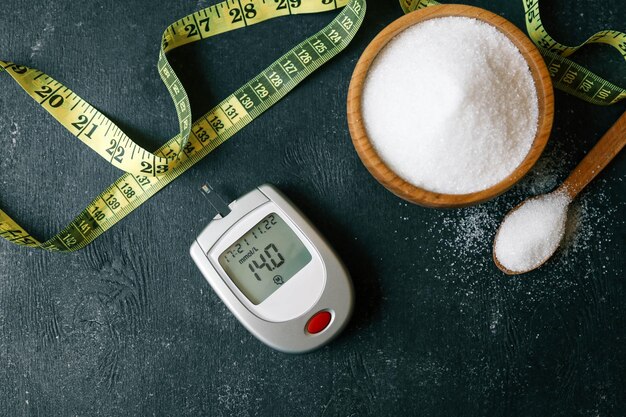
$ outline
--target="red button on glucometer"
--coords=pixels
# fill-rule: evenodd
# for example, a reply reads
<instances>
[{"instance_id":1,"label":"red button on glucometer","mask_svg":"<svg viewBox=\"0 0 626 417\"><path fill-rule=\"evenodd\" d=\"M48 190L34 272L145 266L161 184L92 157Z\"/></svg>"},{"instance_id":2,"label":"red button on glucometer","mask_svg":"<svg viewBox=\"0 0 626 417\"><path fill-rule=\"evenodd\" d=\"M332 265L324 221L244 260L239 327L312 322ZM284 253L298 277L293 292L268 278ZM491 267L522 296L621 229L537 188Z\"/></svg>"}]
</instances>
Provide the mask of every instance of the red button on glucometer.
<instances>
[{"instance_id":1,"label":"red button on glucometer","mask_svg":"<svg viewBox=\"0 0 626 417\"><path fill-rule=\"evenodd\" d=\"M330 322L332 317L330 311L321 311L312 316L311 319L308 321L306 329L308 333L312 334L316 334L324 330L328 326Z\"/></svg>"}]
</instances>

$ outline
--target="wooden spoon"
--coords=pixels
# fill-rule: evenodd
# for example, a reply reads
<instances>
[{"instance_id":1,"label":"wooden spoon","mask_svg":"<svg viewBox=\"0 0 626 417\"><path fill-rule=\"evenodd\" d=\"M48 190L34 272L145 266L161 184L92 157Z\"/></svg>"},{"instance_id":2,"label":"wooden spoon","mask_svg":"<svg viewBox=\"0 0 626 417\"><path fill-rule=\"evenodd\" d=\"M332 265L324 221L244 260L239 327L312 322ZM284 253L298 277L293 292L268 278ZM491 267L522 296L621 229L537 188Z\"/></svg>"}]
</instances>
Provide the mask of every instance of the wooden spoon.
<instances>
[{"instance_id":1,"label":"wooden spoon","mask_svg":"<svg viewBox=\"0 0 626 417\"><path fill-rule=\"evenodd\" d=\"M626 144L626 111L605 134L572 172L559 188L552 193L564 193L568 195L570 202L595 178L622 149ZM496 234L493 247L493 258L495 263L498 268L507 274L512 275L525 273L540 267L552 256L558 247L558 245L540 262L533 267L523 271L512 271L503 266L497 258L495 248L495 244L503 224L510 215L531 199L539 198L535 196L523 202L510 211L505 217Z\"/></svg>"}]
</instances>

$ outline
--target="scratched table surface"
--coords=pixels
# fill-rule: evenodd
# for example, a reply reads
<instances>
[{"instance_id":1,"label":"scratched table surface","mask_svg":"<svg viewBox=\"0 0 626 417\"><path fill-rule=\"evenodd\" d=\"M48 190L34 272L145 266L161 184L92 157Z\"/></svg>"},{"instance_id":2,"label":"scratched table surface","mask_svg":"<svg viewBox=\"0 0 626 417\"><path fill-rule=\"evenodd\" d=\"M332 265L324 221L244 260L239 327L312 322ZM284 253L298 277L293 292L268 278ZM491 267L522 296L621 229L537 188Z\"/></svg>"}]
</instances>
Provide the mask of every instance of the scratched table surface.
<instances>
[{"instance_id":1,"label":"scratched table surface","mask_svg":"<svg viewBox=\"0 0 626 417\"><path fill-rule=\"evenodd\" d=\"M491 244L499 219L524 197L551 189L561 181L624 110L626 106L597 107L557 92L554 129L548 148L535 170L511 191L483 205L459 210L434 210L406 204L379 185L364 169L350 142L344 105L352 69L365 46L382 28L402 14L396 1L371 1L363 28L349 47L269 111L84 250L71 254L52 254L0 242L0 416L626 416L626 181L626 158L623 152L572 207L564 250L540 270L514 279L501 274L491 262ZM311 218L345 261L357 290L354 316L344 333L330 345L307 355L285 355L263 346L234 319L197 270L187 253L191 242L213 215L197 188L206 180L231 199L264 182L275 184ZM61 80L112 118L140 144L152 150L176 133L175 114L155 69L160 36L167 24L213 1L148 2L4 0L0 20L0 57L43 70ZM3 155L0 159L0 205L38 237L51 236L67 224L88 202L120 174L61 128L5 75L0 96L0 127ZM333 13L279 19L178 49L171 54L173 64L187 87L195 116L199 116L303 38L315 32L333 18ZM558 39L573 45L602 28L625 30L626 3L620 0L543 1L542 10L547 29ZM626 86L625 65L614 51L598 45L581 53L579 61L615 82ZM470 1L487 8L523 27L522 1Z\"/></svg>"}]
</instances>

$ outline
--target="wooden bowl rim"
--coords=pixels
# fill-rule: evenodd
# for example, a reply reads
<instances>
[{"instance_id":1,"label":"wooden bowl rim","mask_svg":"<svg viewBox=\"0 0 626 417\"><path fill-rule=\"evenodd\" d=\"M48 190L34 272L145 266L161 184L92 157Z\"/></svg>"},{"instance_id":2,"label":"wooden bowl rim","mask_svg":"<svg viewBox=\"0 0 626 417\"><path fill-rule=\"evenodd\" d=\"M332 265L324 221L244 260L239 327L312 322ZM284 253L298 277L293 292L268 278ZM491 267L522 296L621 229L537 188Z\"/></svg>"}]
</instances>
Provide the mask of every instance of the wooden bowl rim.
<instances>
[{"instance_id":1,"label":"wooden bowl rim","mask_svg":"<svg viewBox=\"0 0 626 417\"><path fill-rule=\"evenodd\" d=\"M382 30L371 42L363 52L352 75L347 98L347 110L349 130L357 153L369 172L385 187L398 196L410 202L424 206L441 208L462 207L477 204L493 198L505 192L522 178L535 164L545 148L552 128L554 99L551 79L546 65L537 48L525 34L513 24L504 18L489 11L478 7L455 4L448 4L429 7L412 12L396 20ZM429 19L453 16L474 18L489 24L497 29L511 40L521 53L528 65L536 87L538 102L538 119L537 132L527 155L513 172L500 182L484 190L465 194L447 194L430 191L416 186L408 182L391 170L378 154L367 136L361 112L361 100L364 81L371 65L381 50L399 33L411 26Z\"/></svg>"}]
</instances>

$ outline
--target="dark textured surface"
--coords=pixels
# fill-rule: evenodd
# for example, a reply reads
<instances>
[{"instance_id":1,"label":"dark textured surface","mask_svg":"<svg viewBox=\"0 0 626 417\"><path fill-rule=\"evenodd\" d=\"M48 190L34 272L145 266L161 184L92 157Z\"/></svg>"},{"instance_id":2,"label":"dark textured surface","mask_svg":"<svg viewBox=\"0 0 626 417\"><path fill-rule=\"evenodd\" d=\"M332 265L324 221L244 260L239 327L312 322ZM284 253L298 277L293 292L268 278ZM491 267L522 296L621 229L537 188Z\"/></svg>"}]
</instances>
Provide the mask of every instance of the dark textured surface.
<instances>
[{"instance_id":1,"label":"dark textured surface","mask_svg":"<svg viewBox=\"0 0 626 417\"><path fill-rule=\"evenodd\" d=\"M557 92L555 126L551 142L538 167L517 187L494 201L469 209L440 211L407 205L380 187L361 165L351 145L345 117L345 99L351 71L361 51L373 36L401 13L396 1L370 1L367 19L354 44L264 115L91 245L76 254L60 255L19 248L0 241L0 416L400 416L626 416L626 223L626 158L623 154L592 184L572 210L572 232L563 251L541 270L515 279L502 275L491 262L490 245L500 217L524 197L556 186L624 109L623 104L608 108L595 107ZM290 356L267 349L243 329L207 285L187 254L190 242L209 220L208 208L196 188L206 179L233 198L264 182L276 184L317 224L346 262L358 291L355 315L346 332L332 344L310 355ZM155 69L160 34L170 22L212 2L148 2L5 0L0 17L0 57L44 70L66 84L120 124L139 143L153 150L176 132L175 115ZM38 236L51 236L120 174L66 133L4 75L0 107L3 155L0 161L0 205ZM298 41L324 26L331 14L280 19L176 50L171 56L191 95L195 115L201 114ZM542 9L547 27L558 40L573 43L606 26L625 30L626 4L622 1L545 1ZM580 60L618 83L626 84L624 63L606 47L591 47ZM521 1L471 1L522 25Z\"/></svg>"}]
</instances>

